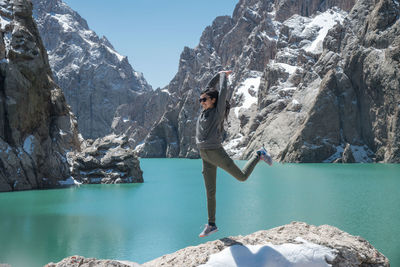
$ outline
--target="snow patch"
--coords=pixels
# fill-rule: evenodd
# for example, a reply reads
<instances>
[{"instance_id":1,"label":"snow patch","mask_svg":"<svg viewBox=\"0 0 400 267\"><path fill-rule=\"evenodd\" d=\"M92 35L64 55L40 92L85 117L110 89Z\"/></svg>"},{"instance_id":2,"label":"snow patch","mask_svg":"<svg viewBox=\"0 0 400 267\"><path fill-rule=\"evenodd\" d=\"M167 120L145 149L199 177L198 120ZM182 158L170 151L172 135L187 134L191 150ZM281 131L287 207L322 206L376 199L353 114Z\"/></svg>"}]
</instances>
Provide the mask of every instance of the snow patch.
<instances>
[{"instance_id":1,"label":"snow patch","mask_svg":"<svg viewBox=\"0 0 400 267\"><path fill-rule=\"evenodd\" d=\"M3 32L5 32L8 25L10 24L11 20L2 16L0 16L0 30Z\"/></svg>"},{"instance_id":2,"label":"snow patch","mask_svg":"<svg viewBox=\"0 0 400 267\"><path fill-rule=\"evenodd\" d=\"M34 148L34 143L35 137L32 135L29 136L25 139L23 147L24 151L28 153L30 155L32 155Z\"/></svg>"},{"instance_id":3,"label":"snow patch","mask_svg":"<svg viewBox=\"0 0 400 267\"><path fill-rule=\"evenodd\" d=\"M107 50L111 53L115 55L118 59L120 61L122 61L124 58L125 57L121 55L114 50L107 46L106 45Z\"/></svg>"},{"instance_id":4,"label":"snow patch","mask_svg":"<svg viewBox=\"0 0 400 267\"><path fill-rule=\"evenodd\" d=\"M262 73L260 72L253 71L252 73L251 71L251 77L248 78L241 83L235 93L235 96L240 97L242 94L242 104L241 106L234 109L237 119L239 116L239 112L240 108L249 109L253 104L257 104L258 96L257 98L258 92L258 90L260 85ZM255 94L254 97L249 91L249 90L253 90Z\"/></svg>"},{"instance_id":5,"label":"snow patch","mask_svg":"<svg viewBox=\"0 0 400 267\"><path fill-rule=\"evenodd\" d=\"M77 181L71 176L69 178L63 181L58 181L59 185L65 186L70 185L80 185L81 183Z\"/></svg>"},{"instance_id":6,"label":"snow patch","mask_svg":"<svg viewBox=\"0 0 400 267\"><path fill-rule=\"evenodd\" d=\"M160 91L166 93L169 95L171 95L171 93L167 90L169 89L164 89Z\"/></svg>"},{"instance_id":7,"label":"snow patch","mask_svg":"<svg viewBox=\"0 0 400 267\"><path fill-rule=\"evenodd\" d=\"M54 14L53 17L55 19L59 22L59 25L63 28L64 32L71 32L75 30L70 26L72 19L70 15L68 14Z\"/></svg>"},{"instance_id":8,"label":"snow patch","mask_svg":"<svg viewBox=\"0 0 400 267\"><path fill-rule=\"evenodd\" d=\"M294 99L292 101L292 105L299 105L300 104L298 100Z\"/></svg>"},{"instance_id":9,"label":"snow patch","mask_svg":"<svg viewBox=\"0 0 400 267\"><path fill-rule=\"evenodd\" d=\"M366 146L361 146L351 145L351 148L353 156L356 162L372 162L371 156L372 157L374 153Z\"/></svg>"},{"instance_id":10,"label":"snow patch","mask_svg":"<svg viewBox=\"0 0 400 267\"><path fill-rule=\"evenodd\" d=\"M275 245L268 243L264 245L249 245L245 246L241 245L234 245L225 249L218 253L211 255L208 262L199 266L206 267L256 266L274 266L297 267L327 267L332 266L326 262L331 261L336 257L336 250L309 242L299 237L294 239L302 244L295 244L287 243L280 245Z\"/></svg>"},{"instance_id":11,"label":"snow patch","mask_svg":"<svg viewBox=\"0 0 400 267\"><path fill-rule=\"evenodd\" d=\"M372 158L374 154L365 144L364 146L350 145L355 162L360 163L368 163L373 162ZM344 150L344 145L341 145L336 147L336 152L327 159L322 162L326 163L330 163L337 159L342 157Z\"/></svg>"},{"instance_id":12,"label":"snow patch","mask_svg":"<svg viewBox=\"0 0 400 267\"><path fill-rule=\"evenodd\" d=\"M332 28L338 23L342 23L346 15L346 13L337 9L331 9L314 17L310 23L306 26L303 32L311 30L313 28L318 27L319 29L317 37L311 43L306 45L304 48L307 52L309 52L317 54L322 53L323 48L322 43L328 32Z\"/></svg>"},{"instance_id":13,"label":"snow patch","mask_svg":"<svg viewBox=\"0 0 400 267\"><path fill-rule=\"evenodd\" d=\"M239 137L233 139L228 142L229 143L224 144L224 149L230 153L230 154L240 156L244 151L246 147L238 147L239 143L240 144L244 137L242 134L239 134Z\"/></svg>"},{"instance_id":14,"label":"snow patch","mask_svg":"<svg viewBox=\"0 0 400 267\"><path fill-rule=\"evenodd\" d=\"M278 36L271 37L267 35L268 34L264 31L262 32L260 32L260 36L263 38L265 38L271 41L278 41Z\"/></svg>"},{"instance_id":15,"label":"snow patch","mask_svg":"<svg viewBox=\"0 0 400 267\"><path fill-rule=\"evenodd\" d=\"M290 75L294 74L297 68L297 66L293 66L288 64L282 63L273 63L276 65L283 68L285 71L286 72L290 74L288 75Z\"/></svg>"},{"instance_id":16,"label":"snow patch","mask_svg":"<svg viewBox=\"0 0 400 267\"><path fill-rule=\"evenodd\" d=\"M64 132L61 128L59 131L60 136L64 136L68 134L65 132Z\"/></svg>"}]
</instances>

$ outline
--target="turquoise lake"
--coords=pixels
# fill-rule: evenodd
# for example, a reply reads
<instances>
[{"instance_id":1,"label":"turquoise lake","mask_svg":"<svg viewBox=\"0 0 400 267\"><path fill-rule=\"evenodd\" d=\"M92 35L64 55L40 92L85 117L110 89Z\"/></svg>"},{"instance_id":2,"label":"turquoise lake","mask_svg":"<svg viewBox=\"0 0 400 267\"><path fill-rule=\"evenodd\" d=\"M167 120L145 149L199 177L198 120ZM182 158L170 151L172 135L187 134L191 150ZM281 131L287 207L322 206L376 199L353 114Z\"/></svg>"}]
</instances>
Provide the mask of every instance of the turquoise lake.
<instances>
[{"instance_id":1,"label":"turquoise lake","mask_svg":"<svg viewBox=\"0 0 400 267\"><path fill-rule=\"evenodd\" d=\"M144 184L106 185L87 185L74 188L52 190L0 193L0 263L8 263L15 267L29 267L42 266L50 262L57 262L68 256L77 255L107 259L129 260L142 263L186 247L229 236L244 235L297 221L301 221L315 225L329 224L354 235L363 237L389 258L392 267L400 267L400 164L276 164L271 167L261 161L247 182L241 183L219 169L217 181L217 224L221 231L210 237L201 239L198 235L207 221L205 192L201 170L201 160L179 159L141 159L141 167L144 173ZM237 165L244 166L245 161L237 161Z\"/></svg>"}]
</instances>

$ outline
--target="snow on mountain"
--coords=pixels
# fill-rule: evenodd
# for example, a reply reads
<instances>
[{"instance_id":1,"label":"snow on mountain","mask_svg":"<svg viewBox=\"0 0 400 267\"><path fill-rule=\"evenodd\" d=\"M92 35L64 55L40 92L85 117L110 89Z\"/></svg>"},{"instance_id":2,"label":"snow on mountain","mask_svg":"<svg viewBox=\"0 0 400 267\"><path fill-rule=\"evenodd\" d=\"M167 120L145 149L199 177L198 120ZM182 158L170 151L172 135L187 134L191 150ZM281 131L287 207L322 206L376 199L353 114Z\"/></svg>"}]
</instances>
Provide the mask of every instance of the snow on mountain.
<instances>
[{"instance_id":1,"label":"snow on mountain","mask_svg":"<svg viewBox=\"0 0 400 267\"><path fill-rule=\"evenodd\" d=\"M254 133L255 127L251 125L250 121L255 119L259 110L256 105L261 103L261 107L268 105L275 110L280 111L286 106L298 111L302 108L304 112L307 111L307 107L310 103L303 104L299 102L303 97L294 98L302 76L306 72L307 64L315 64L315 60L312 54L322 54L322 42L328 31L337 23L341 23L347 13L337 8L333 8L324 12L320 12L312 17L304 17L297 14L281 23L276 21L273 24L274 31L270 32L269 36L264 30L261 35L270 42L275 43L277 47L275 51L275 55L266 66L274 75L270 77L265 77L263 72L246 69L243 73L245 82L240 82L235 84L233 97L235 104L233 108L236 118L230 116L230 123L228 129L229 136L224 145L228 153L233 157L240 158L245 151L244 147L248 145L249 139L243 136L250 136ZM267 83L268 91L268 95L263 94L259 94L260 89L260 85ZM274 154L279 153L273 148L271 149ZM288 128L287 133L294 131ZM278 134L277 138L282 138L281 134ZM251 78L245 78L248 74ZM298 60L303 57L303 61ZM263 92L266 88L262 88Z\"/></svg>"},{"instance_id":2,"label":"snow on mountain","mask_svg":"<svg viewBox=\"0 0 400 267\"><path fill-rule=\"evenodd\" d=\"M162 119L157 122L143 144L138 149L143 157L153 156L162 157L198 157L196 146L193 139L196 121L200 108L193 105L193 100L212 75L220 69L230 69L234 71L230 79L230 85L232 92L232 108L226 128L227 136L224 145L228 153L235 158L247 157L246 150L262 121L278 119L276 115L288 106L291 110L305 114L312 102L308 102L317 86L318 82L313 83L314 88L302 90L301 94L293 98L297 91L303 76L317 60L322 51L321 41L334 25L341 22L347 13L337 8L328 9L309 17L304 17L297 14L281 22L275 19L276 7L269 1L243 1L236 7L232 18L226 16L216 18L211 26L207 27L203 33L198 46L193 49L185 48L181 56L178 73L167 87L170 94L176 95L170 99L179 99L178 103L170 103ZM271 125L278 124L281 131L270 137L275 145L271 148L274 155L278 154L295 130L295 122L280 123L271 121ZM171 139L176 144L173 149L164 149L170 146ZM297 116L288 116L285 121L296 120Z\"/></svg>"},{"instance_id":3,"label":"snow on mountain","mask_svg":"<svg viewBox=\"0 0 400 267\"><path fill-rule=\"evenodd\" d=\"M57 82L63 90L68 103L77 117L80 131L85 138L94 138L106 135L111 132L111 126L115 112L120 105L127 103L143 92L148 92L152 90L144 78L142 73L133 70L126 57L119 54L104 36L100 38L94 31L90 30L86 21L77 13L60 0L32 0L34 8L34 17L36 21L45 46L47 50L50 64Z\"/></svg>"},{"instance_id":4,"label":"snow on mountain","mask_svg":"<svg viewBox=\"0 0 400 267\"><path fill-rule=\"evenodd\" d=\"M238 116L239 118L239 111L240 109L244 109L246 110L250 108L252 104L257 104L257 97L258 89L260 85L262 73L260 72L254 71L249 73L249 77L248 77L241 83L239 85L235 91L234 96L235 98L240 99L240 104L233 108L237 118Z\"/></svg>"}]
</instances>

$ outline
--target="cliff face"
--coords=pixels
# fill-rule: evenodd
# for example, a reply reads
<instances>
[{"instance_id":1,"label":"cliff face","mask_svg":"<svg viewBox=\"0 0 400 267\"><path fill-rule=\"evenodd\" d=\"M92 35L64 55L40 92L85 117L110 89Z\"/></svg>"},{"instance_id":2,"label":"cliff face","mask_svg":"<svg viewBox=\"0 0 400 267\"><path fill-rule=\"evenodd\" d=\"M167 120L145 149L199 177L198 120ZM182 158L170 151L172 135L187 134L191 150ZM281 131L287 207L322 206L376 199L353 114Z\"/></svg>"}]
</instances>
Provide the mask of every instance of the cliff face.
<instances>
[{"instance_id":1,"label":"cliff face","mask_svg":"<svg viewBox=\"0 0 400 267\"><path fill-rule=\"evenodd\" d=\"M34 8L34 16L45 46L48 52L50 64L54 74L55 80L61 87L65 95L67 102L71 107L78 120L79 128L84 138L95 138L102 137L110 133L116 110L121 105L133 102L141 94L152 90L141 73L134 71L129 63L127 58L117 53L105 36L101 38L94 32L90 30L85 20L77 13L60 0L32 0Z\"/></svg>"},{"instance_id":2,"label":"cliff face","mask_svg":"<svg viewBox=\"0 0 400 267\"><path fill-rule=\"evenodd\" d=\"M79 150L79 142L76 121L65 101L64 96L60 88L54 83L46 52L41 40L37 27L32 17L32 5L30 1L24 0L0 0L1 30L0 53L0 191L6 191L53 187L59 185L59 181L71 177L65 154L71 150Z\"/></svg>"},{"instance_id":3,"label":"cliff face","mask_svg":"<svg viewBox=\"0 0 400 267\"><path fill-rule=\"evenodd\" d=\"M316 71L322 79L313 106L304 122L283 153L281 158L286 161L298 161L302 162L330 160L340 157L346 143L350 144L356 159L361 157L375 161L392 162L400 162L399 143L399 126L400 116L399 112L400 90L399 60L400 46L400 24L399 19L400 13L399 4L395 1L358 1L344 24L335 26L328 34L324 41L324 50L315 67Z\"/></svg>"},{"instance_id":4,"label":"cliff face","mask_svg":"<svg viewBox=\"0 0 400 267\"><path fill-rule=\"evenodd\" d=\"M218 17L203 33L198 46L193 49L185 48L181 55L178 73L166 89L171 95L170 100L162 117L152 128L143 145L137 148L142 157L199 157L194 139L196 119L200 111L197 99L201 90L214 73L222 69L230 69L234 72L230 78L232 101L232 108L226 129L227 135L224 146L231 155L237 158L247 158L264 143L275 159L291 162L344 162L348 161L363 162L399 162L398 144L399 140L398 114L399 86L398 58L399 6L397 1L373 1L361 0L353 7L355 1L267 1L243 0L238 3L232 17Z\"/></svg>"}]
</instances>

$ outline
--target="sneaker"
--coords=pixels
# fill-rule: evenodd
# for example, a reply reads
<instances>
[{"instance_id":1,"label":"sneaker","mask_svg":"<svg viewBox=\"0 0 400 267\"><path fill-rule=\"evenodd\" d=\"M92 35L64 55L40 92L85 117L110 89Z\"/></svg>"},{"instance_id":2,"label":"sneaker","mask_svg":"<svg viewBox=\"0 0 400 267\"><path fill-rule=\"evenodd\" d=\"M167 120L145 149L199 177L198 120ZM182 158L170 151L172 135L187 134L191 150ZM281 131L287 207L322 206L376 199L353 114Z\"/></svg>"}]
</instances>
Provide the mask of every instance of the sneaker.
<instances>
[{"instance_id":1,"label":"sneaker","mask_svg":"<svg viewBox=\"0 0 400 267\"><path fill-rule=\"evenodd\" d=\"M217 226L212 226L208 224L206 224L204 229L199 235L199 237L205 237L209 235L218 231L218 230Z\"/></svg>"},{"instance_id":2,"label":"sneaker","mask_svg":"<svg viewBox=\"0 0 400 267\"><path fill-rule=\"evenodd\" d=\"M264 147L261 147L257 152L258 156L259 154L260 159L264 161L270 166L272 166L272 159L270 155Z\"/></svg>"}]
</instances>

